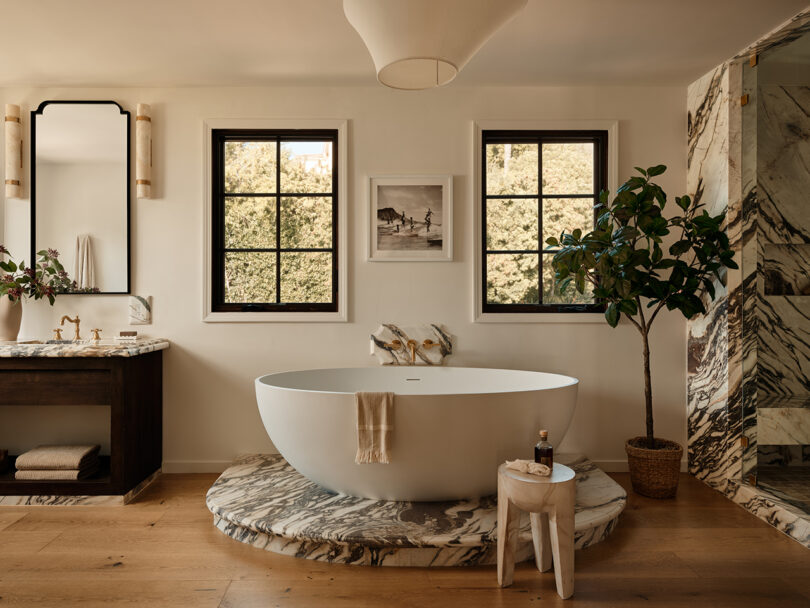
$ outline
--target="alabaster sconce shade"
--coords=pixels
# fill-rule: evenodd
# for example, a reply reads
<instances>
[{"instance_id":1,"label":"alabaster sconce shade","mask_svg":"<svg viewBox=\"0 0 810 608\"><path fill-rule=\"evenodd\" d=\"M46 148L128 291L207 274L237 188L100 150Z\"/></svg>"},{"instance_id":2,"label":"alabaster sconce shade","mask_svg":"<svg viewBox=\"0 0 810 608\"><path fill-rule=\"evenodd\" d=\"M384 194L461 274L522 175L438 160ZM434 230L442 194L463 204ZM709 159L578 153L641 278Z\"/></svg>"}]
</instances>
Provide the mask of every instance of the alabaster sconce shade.
<instances>
[{"instance_id":1,"label":"alabaster sconce shade","mask_svg":"<svg viewBox=\"0 0 810 608\"><path fill-rule=\"evenodd\" d=\"M21 198L21 184L23 163L22 152L22 129L20 117L20 109L19 105L6 104L5 111L5 198Z\"/></svg>"},{"instance_id":2,"label":"alabaster sconce shade","mask_svg":"<svg viewBox=\"0 0 810 608\"><path fill-rule=\"evenodd\" d=\"M136 198L141 199L151 199L152 171L152 134L151 111L150 104L138 104L136 114Z\"/></svg>"}]
</instances>

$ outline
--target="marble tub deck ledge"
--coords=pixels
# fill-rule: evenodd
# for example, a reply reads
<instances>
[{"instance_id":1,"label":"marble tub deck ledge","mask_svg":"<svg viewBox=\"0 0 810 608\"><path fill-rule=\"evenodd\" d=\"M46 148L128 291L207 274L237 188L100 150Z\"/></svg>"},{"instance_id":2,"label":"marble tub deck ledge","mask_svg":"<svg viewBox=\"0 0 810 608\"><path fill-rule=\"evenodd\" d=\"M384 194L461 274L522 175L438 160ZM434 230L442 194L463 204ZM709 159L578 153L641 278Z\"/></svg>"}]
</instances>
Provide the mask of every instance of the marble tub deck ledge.
<instances>
[{"instance_id":1,"label":"marble tub deck ledge","mask_svg":"<svg viewBox=\"0 0 810 608\"><path fill-rule=\"evenodd\" d=\"M443 502L401 502L359 498L334 493L321 488L298 473L279 455L253 455L240 456L207 492L206 503L214 518L214 525L231 538L266 550L313 560L361 565L408 566L441 566L490 565L496 563L497 500L495 496ZM626 504L626 493L620 486L582 455L559 455L557 461L572 467L577 475L577 493L575 547L580 549L601 541L610 534ZM525 561L534 557L528 515L523 514L516 560Z\"/></svg>"}]
</instances>

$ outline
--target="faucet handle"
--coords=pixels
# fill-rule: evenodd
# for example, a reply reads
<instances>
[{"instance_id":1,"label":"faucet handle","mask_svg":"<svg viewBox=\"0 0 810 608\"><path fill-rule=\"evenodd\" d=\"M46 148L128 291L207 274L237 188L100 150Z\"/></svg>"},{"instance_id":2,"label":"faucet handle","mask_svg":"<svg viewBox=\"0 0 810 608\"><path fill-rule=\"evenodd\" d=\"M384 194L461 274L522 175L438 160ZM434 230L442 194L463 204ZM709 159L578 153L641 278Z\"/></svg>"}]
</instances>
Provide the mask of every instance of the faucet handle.
<instances>
[{"instance_id":1,"label":"faucet handle","mask_svg":"<svg viewBox=\"0 0 810 608\"><path fill-rule=\"evenodd\" d=\"M64 331L60 328L57 328L52 330L54 335L52 339L60 341L62 340L62 331Z\"/></svg>"},{"instance_id":2,"label":"faucet handle","mask_svg":"<svg viewBox=\"0 0 810 608\"><path fill-rule=\"evenodd\" d=\"M384 343L385 348L391 348L395 350L399 350L403 347L402 343L399 339L395 339L388 343Z\"/></svg>"},{"instance_id":3,"label":"faucet handle","mask_svg":"<svg viewBox=\"0 0 810 608\"><path fill-rule=\"evenodd\" d=\"M95 341L99 341L100 339L99 333L103 330L101 329L92 329L90 330L93 335L92 340Z\"/></svg>"},{"instance_id":4,"label":"faucet handle","mask_svg":"<svg viewBox=\"0 0 810 608\"><path fill-rule=\"evenodd\" d=\"M431 339L425 339L422 344L423 348L430 349L435 346L437 347L441 347L441 343L439 342L434 341Z\"/></svg>"}]
</instances>

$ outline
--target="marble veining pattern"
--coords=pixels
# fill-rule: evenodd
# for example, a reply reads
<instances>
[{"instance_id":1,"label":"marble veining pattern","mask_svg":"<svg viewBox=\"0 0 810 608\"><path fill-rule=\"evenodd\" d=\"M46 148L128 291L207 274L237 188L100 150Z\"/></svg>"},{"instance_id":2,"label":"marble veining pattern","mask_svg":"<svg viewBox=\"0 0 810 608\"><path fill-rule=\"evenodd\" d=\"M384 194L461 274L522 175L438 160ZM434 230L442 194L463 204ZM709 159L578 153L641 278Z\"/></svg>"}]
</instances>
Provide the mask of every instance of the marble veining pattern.
<instances>
[{"instance_id":1,"label":"marble veining pattern","mask_svg":"<svg viewBox=\"0 0 810 608\"><path fill-rule=\"evenodd\" d=\"M810 245L806 244L796 245L773 245L765 244L763 266L765 296L810 296L810 277L807 272L810 267Z\"/></svg>"},{"instance_id":2,"label":"marble veining pattern","mask_svg":"<svg viewBox=\"0 0 810 608\"><path fill-rule=\"evenodd\" d=\"M799 297L765 295L763 272L765 245L807 244L807 186L797 188L785 172L808 166L807 127L808 107L805 91L784 87L767 88L759 96L757 87L743 77L743 59L794 40L810 30L810 9L807 9L691 85L688 91L688 194L706 203L712 213L726 211L728 237L742 269L729 270L717 300L707 307L707 313L688 322L688 447L690 472L784 532L808 546L808 517L790 503L740 480L756 474L758 454L757 431L757 404L770 390L783 398L791 394L807 394L810 367L803 363L810 353L810 310ZM795 259L774 264L784 282L796 284ZM766 446L763 460L794 459L800 455ZM738 101L744 92L749 94L749 103L743 107ZM763 149L773 157L767 161L759 154ZM773 168L778 163L777 171L761 172L761 167ZM785 115L796 118L777 124ZM743 435L749 446L742 448Z\"/></svg>"},{"instance_id":3,"label":"marble veining pattern","mask_svg":"<svg viewBox=\"0 0 810 608\"><path fill-rule=\"evenodd\" d=\"M757 453L758 463L758 467L765 466L794 467L798 466L805 467L810 467L810 445L778 445L774 446L760 445Z\"/></svg>"},{"instance_id":4,"label":"marble veining pattern","mask_svg":"<svg viewBox=\"0 0 810 608\"><path fill-rule=\"evenodd\" d=\"M112 343L106 340L97 345L91 341L84 341L76 343L57 343L59 344L17 342L13 343L0 343L0 357L8 358L19 357L131 357L169 348L170 342L162 337L152 339L141 339L133 343Z\"/></svg>"},{"instance_id":5,"label":"marble veining pattern","mask_svg":"<svg viewBox=\"0 0 810 608\"><path fill-rule=\"evenodd\" d=\"M780 498L775 492L730 480L725 493L732 500L750 512L799 542L810 549L810 515L805 511L797 507L784 497Z\"/></svg>"},{"instance_id":6,"label":"marble veining pattern","mask_svg":"<svg viewBox=\"0 0 810 608\"><path fill-rule=\"evenodd\" d=\"M207 494L206 502L218 529L235 539L271 551L324 561L371 565L427 566L488 564L495 563L496 497L492 496L459 501L428 503L381 501L345 496L324 490L299 474L279 455L249 455L240 458L218 479ZM612 531L626 502L625 491L585 457L560 455L558 461L564 461L577 472L576 547L582 548L602 540ZM532 556L530 527L527 516L523 518L518 559L525 560Z\"/></svg>"},{"instance_id":7,"label":"marble veining pattern","mask_svg":"<svg viewBox=\"0 0 810 608\"><path fill-rule=\"evenodd\" d=\"M757 440L759 445L810 445L810 408L800 408L780 407L764 408L760 406L757 410Z\"/></svg>"},{"instance_id":8,"label":"marble veining pattern","mask_svg":"<svg viewBox=\"0 0 810 608\"><path fill-rule=\"evenodd\" d=\"M437 324L409 327L401 327L391 323L380 325L371 336L371 352L382 365L442 365L446 356L452 355L455 340L442 325ZM417 345L415 352L415 361L411 363L411 352L407 346L408 340L414 340ZM423 346L424 341L428 339L439 345L428 348ZM395 340L399 340L402 346L398 349L389 345Z\"/></svg>"}]
</instances>

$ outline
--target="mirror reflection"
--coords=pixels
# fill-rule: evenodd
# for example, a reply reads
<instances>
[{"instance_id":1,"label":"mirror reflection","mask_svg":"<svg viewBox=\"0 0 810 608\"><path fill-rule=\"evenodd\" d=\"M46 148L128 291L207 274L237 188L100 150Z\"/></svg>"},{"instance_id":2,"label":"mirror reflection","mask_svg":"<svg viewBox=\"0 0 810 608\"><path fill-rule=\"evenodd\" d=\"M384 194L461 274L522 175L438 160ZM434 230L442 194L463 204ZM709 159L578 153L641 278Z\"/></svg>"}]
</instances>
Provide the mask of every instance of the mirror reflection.
<instances>
[{"instance_id":1,"label":"mirror reflection","mask_svg":"<svg viewBox=\"0 0 810 608\"><path fill-rule=\"evenodd\" d=\"M82 293L129 293L129 270L128 221L129 113L113 102L44 102L32 115L32 198L33 252L48 248L57 249L65 269L76 283L74 291Z\"/></svg>"}]
</instances>

